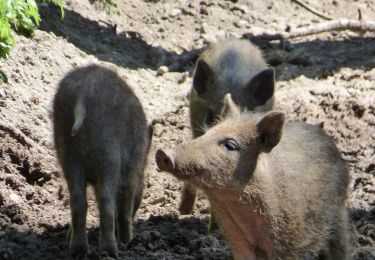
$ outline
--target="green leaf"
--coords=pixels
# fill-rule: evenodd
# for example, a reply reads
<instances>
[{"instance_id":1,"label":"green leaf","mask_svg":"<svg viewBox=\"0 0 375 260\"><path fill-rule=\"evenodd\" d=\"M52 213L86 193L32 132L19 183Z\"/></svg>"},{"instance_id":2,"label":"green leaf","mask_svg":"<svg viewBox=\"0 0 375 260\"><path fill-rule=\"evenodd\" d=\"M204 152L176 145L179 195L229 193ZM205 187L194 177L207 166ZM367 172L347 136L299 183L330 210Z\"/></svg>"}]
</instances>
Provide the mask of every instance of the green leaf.
<instances>
[{"instance_id":1,"label":"green leaf","mask_svg":"<svg viewBox=\"0 0 375 260\"><path fill-rule=\"evenodd\" d=\"M61 20L63 20L65 15L64 9L63 6L62 0L38 0L45 3L51 3L55 5L60 7L61 15Z\"/></svg>"},{"instance_id":2,"label":"green leaf","mask_svg":"<svg viewBox=\"0 0 375 260\"><path fill-rule=\"evenodd\" d=\"M5 73L1 70L0 71L0 82L8 83L8 79Z\"/></svg>"},{"instance_id":3,"label":"green leaf","mask_svg":"<svg viewBox=\"0 0 375 260\"><path fill-rule=\"evenodd\" d=\"M14 39L11 28L12 28L17 32L25 35L30 37L34 35L34 31L40 24L41 20L39 15L38 6L36 0L0 0L0 58L6 58L9 54L11 49L14 45ZM64 10L62 0L37 0L38 2L42 2L51 3L60 7L61 13L61 20L64 16Z\"/></svg>"}]
</instances>

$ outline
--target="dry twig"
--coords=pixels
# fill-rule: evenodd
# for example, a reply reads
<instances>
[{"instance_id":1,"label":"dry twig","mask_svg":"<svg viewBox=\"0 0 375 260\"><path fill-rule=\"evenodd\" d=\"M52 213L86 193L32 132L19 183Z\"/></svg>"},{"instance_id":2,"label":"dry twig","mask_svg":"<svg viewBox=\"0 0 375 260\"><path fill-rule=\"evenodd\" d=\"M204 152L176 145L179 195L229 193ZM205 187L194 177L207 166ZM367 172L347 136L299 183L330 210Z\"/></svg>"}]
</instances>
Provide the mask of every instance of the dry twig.
<instances>
[{"instance_id":1,"label":"dry twig","mask_svg":"<svg viewBox=\"0 0 375 260\"><path fill-rule=\"evenodd\" d=\"M375 32L375 21L352 20L346 19L341 19L324 22L319 24L301 28L296 29L295 31L282 33L275 32L256 35L250 33L244 34L244 38L257 41L258 40L264 41L281 40L289 39L294 38L316 34L326 32L333 31L348 30L360 32Z\"/></svg>"},{"instance_id":2,"label":"dry twig","mask_svg":"<svg viewBox=\"0 0 375 260\"><path fill-rule=\"evenodd\" d=\"M291 2L293 2L301 6L312 13L326 20L333 20L334 18L322 13L322 12L319 11L305 3L299 0L291 0Z\"/></svg>"},{"instance_id":3,"label":"dry twig","mask_svg":"<svg viewBox=\"0 0 375 260\"><path fill-rule=\"evenodd\" d=\"M245 33L242 38L248 39L254 41L262 41L283 40L300 37L332 31L348 30L352 31L363 32L375 32L375 21L354 20L346 19L339 19L320 23L318 24L296 29L295 31L289 32L266 32L261 34ZM169 71L180 71L188 64L195 61L204 48L197 49L190 51L185 52L178 56L173 59L175 60L167 66Z\"/></svg>"}]
</instances>

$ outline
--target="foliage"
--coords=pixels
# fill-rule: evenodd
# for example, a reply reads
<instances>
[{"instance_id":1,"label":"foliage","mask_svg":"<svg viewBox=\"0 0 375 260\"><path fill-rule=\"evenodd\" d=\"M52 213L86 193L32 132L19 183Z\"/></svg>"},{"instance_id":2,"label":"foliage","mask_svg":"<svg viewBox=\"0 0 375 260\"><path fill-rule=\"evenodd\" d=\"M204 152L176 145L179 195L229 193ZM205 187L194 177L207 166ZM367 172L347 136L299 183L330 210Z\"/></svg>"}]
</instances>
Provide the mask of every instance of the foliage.
<instances>
[{"instance_id":1,"label":"foliage","mask_svg":"<svg viewBox=\"0 0 375 260\"><path fill-rule=\"evenodd\" d=\"M103 10L107 13L106 14L116 13L114 14L120 15L120 11L116 0L89 0L91 4L92 4L98 8Z\"/></svg>"},{"instance_id":2,"label":"foliage","mask_svg":"<svg viewBox=\"0 0 375 260\"><path fill-rule=\"evenodd\" d=\"M29 37L33 37L35 28L40 25L40 18L37 3L33 0L0 0L0 58L6 58L9 54L11 48L13 47L15 42L12 33L11 27L17 32L25 35ZM59 6L61 10L62 16L64 16L64 12L62 4L62 0L43 0L38 2L52 3Z\"/></svg>"},{"instance_id":3,"label":"foliage","mask_svg":"<svg viewBox=\"0 0 375 260\"><path fill-rule=\"evenodd\" d=\"M8 83L8 79L5 73L1 70L0 71L0 83L4 82L2 83Z\"/></svg>"}]
</instances>

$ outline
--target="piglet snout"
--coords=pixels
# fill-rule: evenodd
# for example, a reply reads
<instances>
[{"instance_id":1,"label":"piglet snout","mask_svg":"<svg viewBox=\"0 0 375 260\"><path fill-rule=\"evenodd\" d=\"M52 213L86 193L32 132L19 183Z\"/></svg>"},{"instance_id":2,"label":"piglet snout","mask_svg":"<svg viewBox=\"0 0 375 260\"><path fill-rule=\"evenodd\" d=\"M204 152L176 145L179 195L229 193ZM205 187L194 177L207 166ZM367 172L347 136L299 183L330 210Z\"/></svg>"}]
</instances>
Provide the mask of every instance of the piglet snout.
<instances>
[{"instance_id":1,"label":"piglet snout","mask_svg":"<svg viewBox=\"0 0 375 260\"><path fill-rule=\"evenodd\" d=\"M155 155L155 157L156 163L160 171L164 171L172 173L175 171L175 167L174 158L173 152L160 149L158 149Z\"/></svg>"}]
</instances>

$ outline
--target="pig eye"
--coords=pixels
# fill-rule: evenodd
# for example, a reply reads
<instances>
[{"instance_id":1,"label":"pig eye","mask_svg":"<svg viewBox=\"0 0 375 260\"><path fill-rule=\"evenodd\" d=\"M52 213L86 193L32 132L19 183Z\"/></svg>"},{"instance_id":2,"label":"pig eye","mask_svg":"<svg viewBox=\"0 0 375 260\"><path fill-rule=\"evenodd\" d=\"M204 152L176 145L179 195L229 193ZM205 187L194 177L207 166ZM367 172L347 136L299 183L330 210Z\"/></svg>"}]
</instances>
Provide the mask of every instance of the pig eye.
<instances>
[{"instance_id":1,"label":"pig eye","mask_svg":"<svg viewBox=\"0 0 375 260\"><path fill-rule=\"evenodd\" d=\"M226 149L230 151L234 151L239 150L239 147L236 141L232 139L227 139L221 142L223 143L221 143Z\"/></svg>"}]
</instances>

